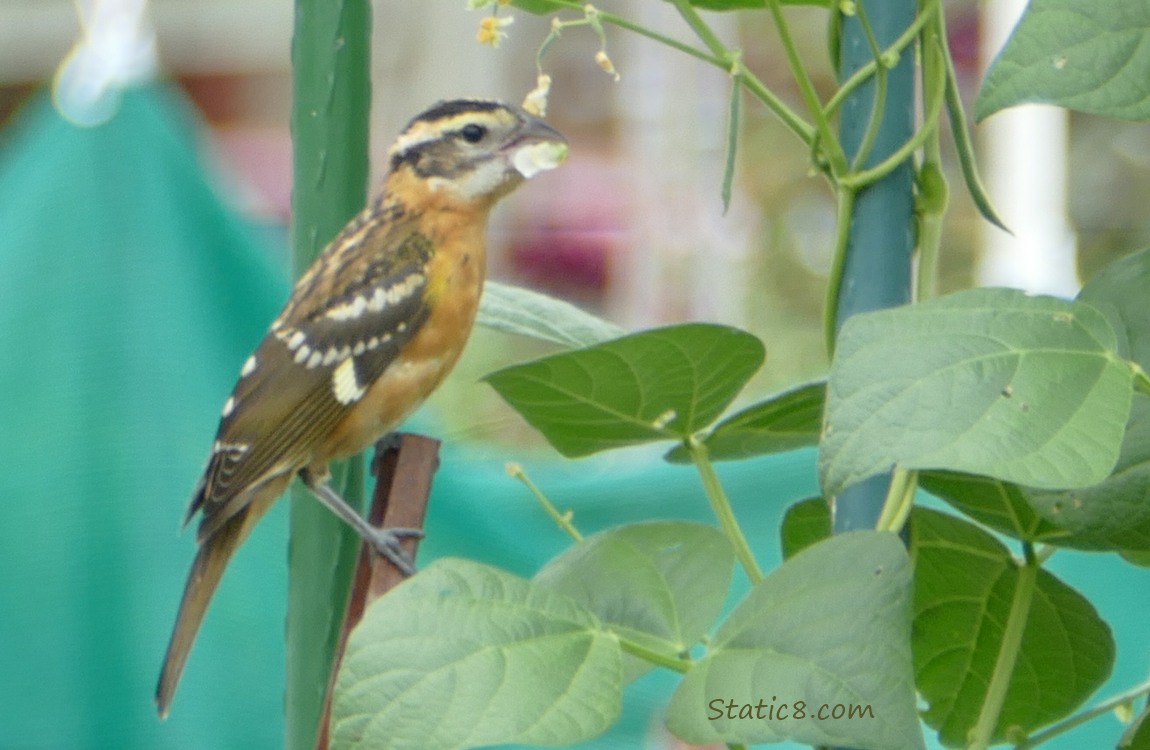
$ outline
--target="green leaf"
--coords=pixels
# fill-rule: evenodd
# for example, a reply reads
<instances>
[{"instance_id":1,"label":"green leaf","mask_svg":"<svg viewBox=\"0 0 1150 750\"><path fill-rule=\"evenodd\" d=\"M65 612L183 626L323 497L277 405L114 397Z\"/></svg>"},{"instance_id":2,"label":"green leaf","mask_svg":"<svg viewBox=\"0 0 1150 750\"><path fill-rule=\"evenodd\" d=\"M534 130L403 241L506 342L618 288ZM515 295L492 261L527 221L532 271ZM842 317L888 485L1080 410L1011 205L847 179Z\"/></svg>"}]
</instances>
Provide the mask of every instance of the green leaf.
<instances>
[{"instance_id":1,"label":"green leaf","mask_svg":"<svg viewBox=\"0 0 1150 750\"><path fill-rule=\"evenodd\" d=\"M1131 404L1133 375L1127 363L1116 355L1116 335L1102 314L1089 305L1003 289L973 289L910 306L856 315L843 326L829 380L825 431L818 463L825 494L833 496L850 484L887 471L896 465L907 469L960 471L1046 489L1082 487L1104 480L1116 462Z\"/></svg>"},{"instance_id":2,"label":"green leaf","mask_svg":"<svg viewBox=\"0 0 1150 750\"><path fill-rule=\"evenodd\" d=\"M689 0L692 6L708 10L722 11L757 8L766 8L766 0ZM804 5L829 7L831 0L781 0L781 5L793 5L800 6Z\"/></svg>"},{"instance_id":3,"label":"green leaf","mask_svg":"<svg viewBox=\"0 0 1150 750\"><path fill-rule=\"evenodd\" d=\"M727 596L734 565L734 552L722 533L709 525L682 521L655 521L613 528L587 538L547 564L534 578L535 582L567 596L591 610L615 632L649 649L675 659L692 647L711 627ZM650 669L650 663L628 655L624 664L628 680Z\"/></svg>"},{"instance_id":4,"label":"green leaf","mask_svg":"<svg viewBox=\"0 0 1150 750\"><path fill-rule=\"evenodd\" d=\"M1113 262L1089 280L1079 294L1078 299L1097 307L1107 318L1115 330L1126 335L1127 350L1126 355L1145 369L1150 370L1150 306L1146 303L1150 290L1150 249L1144 249Z\"/></svg>"},{"instance_id":5,"label":"green leaf","mask_svg":"<svg viewBox=\"0 0 1150 750\"><path fill-rule=\"evenodd\" d=\"M621 653L617 639L604 630L596 617L579 604L544 587L476 562L442 558L373 603L351 636L337 680L332 719L332 747L342 749L407 750L470 748L498 743L569 744L591 738L608 728L619 716L621 704Z\"/></svg>"},{"instance_id":6,"label":"green leaf","mask_svg":"<svg viewBox=\"0 0 1150 750\"><path fill-rule=\"evenodd\" d=\"M818 444L825 398L826 386L825 380L806 384L768 398L726 418L716 425L704 441L712 460L732 460L782 452ZM665 458L674 463L688 463L691 459L687 449L680 445L670 451Z\"/></svg>"},{"instance_id":7,"label":"green leaf","mask_svg":"<svg viewBox=\"0 0 1150 750\"><path fill-rule=\"evenodd\" d=\"M829 509L824 499L819 496L802 500L790 506L786 512L780 528L781 544L784 559L789 559L804 549L831 536L832 528Z\"/></svg>"},{"instance_id":8,"label":"green leaf","mask_svg":"<svg viewBox=\"0 0 1150 750\"><path fill-rule=\"evenodd\" d=\"M668 709L668 727L676 736L690 743L756 743L789 740L815 745L835 745L874 750L912 749L925 747L916 712L910 648L911 567L898 537L885 532L857 531L833 537L798 553L756 586L716 632L709 652L687 673ZM852 706L866 718L819 719L819 710L830 711L847 711ZM765 711L772 706L773 720Z\"/></svg>"},{"instance_id":9,"label":"green leaf","mask_svg":"<svg viewBox=\"0 0 1150 750\"><path fill-rule=\"evenodd\" d=\"M710 424L724 410L760 366L766 353L761 342L749 333L721 325L690 323L642 332L583 349L562 353L492 373L484 379L559 451L572 458L622 446L667 439L683 439Z\"/></svg>"},{"instance_id":10,"label":"green leaf","mask_svg":"<svg viewBox=\"0 0 1150 750\"><path fill-rule=\"evenodd\" d=\"M1087 488L1060 492L1025 491L1029 502L1044 519L1067 529L1068 535L1047 540L1053 544L1087 550L1150 551L1150 398L1139 395L1135 399L1119 459L1112 474L1103 481Z\"/></svg>"},{"instance_id":11,"label":"green leaf","mask_svg":"<svg viewBox=\"0 0 1150 750\"><path fill-rule=\"evenodd\" d=\"M1104 2L1084 2L1080 0L1031 0L1004 48L992 64L976 101L975 111L979 120L1009 106L1030 102L1050 103L1085 112L1113 117L1139 120L1150 118L1150 5L1143 0L1108 0Z\"/></svg>"},{"instance_id":12,"label":"green leaf","mask_svg":"<svg viewBox=\"0 0 1150 750\"><path fill-rule=\"evenodd\" d=\"M695 7L710 10L722 11L743 9L750 8L766 8L766 0L690 0L690 4Z\"/></svg>"},{"instance_id":13,"label":"green leaf","mask_svg":"<svg viewBox=\"0 0 1150 750\"><path fill-rule=\"evenodd\" d=\"M499 331L531 337L571 347L592 345L624 335L625 331L614 324L583 311L569 303L530 290L487 280L480 302L476 323Z\"/></svg>"},{"instance_id":14,"label":"green leaf","mask_svg":"<svg viewBox=\"0 0 1150 750\"><path fill-rule=\"evenodd\" d=\"M1150 567L1150 551L1130 551L1124 550L1120 553L1122 558L1134 565L1141 567Z\"/></svg>"},{"instance_id":15,"label":"green leaf","mask_svg":"<svg viewBox=\"0 0 1150 750\"><path fill-rule=\"evenodd\" d=\"M554 13L567 9L564 5L548 0L512 0L511 4L515 7L534 14L543 15Z\"/></svg>"},{"instance_id":16,"label":"green leaf","mask_svg":"<svg viewBox=\"0 0 1150 750\"><path fill-rule=\"evenodd\" d=\"M1068 534L1063 528L1042 517L1031 505L1028 491L1015 484L983 476L945 472L924 472L919 475L919 484L921 488L942 499L966 515L1000 532L1021 540L1033 542L1044 541L1057 544L1057 538Z\"/></svg>"},{"instance_id":17,"label":"green leaf","mask_svg":"<svg viewBox=\"0 0 1150 750\"><path fill-rule=\"evenodd\" d=\"M930 705L922 716L947 746L965 746L969 730L976 724L999 651L1019 574L1017 565L1002 545L989 534L958 518L917 507L911 515L911 547L914 560L914 656L918 690ZM1113 665L1115 651L1111 633L1087 599L1043 569L1038 571L1037 588L1030 608L1016 665L994 735L1000 741L1008 727L1017 727L1027 733L1068 715L1105 681Z\"/></svg>"},{"instance_id":18,"label":"green leaf","mask_svg":"<svg viewBox=\"0 0 1150 750\"><path fill-rule=\"evenodd\" d=\"M985 477L937 472L920 474L920 485L969 516L995 529L1020 539L1042 542L1062 547L1096 551L1117 551L1135 562L1150 551L1150 398L1136 394L1118 461L1113 472L1100 483L1082 489L1054 492L1039 490Z\"/></svg>"}]
</instances>

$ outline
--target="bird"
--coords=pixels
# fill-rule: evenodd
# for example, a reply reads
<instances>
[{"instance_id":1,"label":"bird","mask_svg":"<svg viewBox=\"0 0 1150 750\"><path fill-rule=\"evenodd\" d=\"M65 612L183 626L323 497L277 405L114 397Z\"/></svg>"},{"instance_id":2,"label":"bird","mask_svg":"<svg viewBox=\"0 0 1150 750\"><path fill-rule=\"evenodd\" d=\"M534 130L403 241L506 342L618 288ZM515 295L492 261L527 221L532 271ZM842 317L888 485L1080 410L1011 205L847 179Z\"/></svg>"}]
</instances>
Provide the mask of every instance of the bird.
<instances>
[{"instance_id":1,"label":"bird","mask_svg":"<svg viewBox=\"0 0 1150 750\"><path fill-rule=\"evenodd\" d=\"M357 454L394 429L443 381L458 359L474 324L485 275L485 237L489 214L495 203L537 172L555 167L567 157L567 141L557 130L520 107L486 99L457 99L438 102L411 120L388 151L389 168L380 188L298 278L286 303L253 353L243 362L236 385L224 404L208 463L195 488L184 518L185 527L198 512L197 553L191 566L154 696L160 717L166 717L193 643L228 561L259 520L296 477L377 551L409 574L414 570L398 544L403 537L421 535L420 530L373 528L329 486L329 462Z\"/></svg>"}]
</instances>

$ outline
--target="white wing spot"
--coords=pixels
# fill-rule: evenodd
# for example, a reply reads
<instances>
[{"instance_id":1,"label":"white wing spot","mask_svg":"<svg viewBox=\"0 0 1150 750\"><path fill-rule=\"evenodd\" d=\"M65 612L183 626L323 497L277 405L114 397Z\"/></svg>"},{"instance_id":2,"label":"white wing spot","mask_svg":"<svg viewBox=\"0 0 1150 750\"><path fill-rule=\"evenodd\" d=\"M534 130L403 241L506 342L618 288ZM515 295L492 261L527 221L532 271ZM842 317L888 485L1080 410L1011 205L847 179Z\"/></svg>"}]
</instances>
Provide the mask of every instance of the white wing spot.
<instances>
[{"instance_id":1,"label":"white wing spot","mask_svg":"<svg viewBox=\"0 0 1150 750\"><path fill-rule=\"evenodd\" d=\"M240 377L243 378L252 374L257 367L258 362L256 357L253 353L245 362L240 372Z\"/></svg>"},{"instance_id":2,"label":"white wing spot","mask_svg":"<svg viewBox=\"0 0 1150 750\"><path fill-rule=\"evenodd\" d=\"M352 351L353 356L359 356L366 350L367 346L363 341L358 341L355 345Z\"/></svg>"},{"instance_id":3,"label":"white wing spot","mask_svg":"<svg viewBox=\"0 0 1150 750\"><path fill-rule=\"evenodd\" d=\"M305 334L301 331L295 331L286 341L289 350L295 350L303 344L306 339Z\"/></svg>"},{"instance_id":4,"label":"white wing spot","mask_svg":"<svg viewBox=\"0 0 1150 750\"><path fill-rule=\"evenodd\" d=\"M386 290L382 287L377 287L367 305L369 311L377 313L383 310L388 300Z\"/></svg>"},{"instance_id":5,"label":"white wing spot","mask_svg":"<svg viewBox=\"0 0 1150 750\"><path fill-rule=\"evenodd\" d=\"M236 404L236 400L234 396L230 396L225 402L222 409L222 416L225 418L229 416L234 410Z\"/></svg>"},{"instance_id":6,"label":"white wing spot","mask_svg":"<svg viewBox=\"0 0 1150 750\"><path fill-rule=\"evenodd\" d=\"M367 312L376 313L382 312L387 306L396 304L412 295L426 280L424 274L416 272L409 275L402 280L388 287L377 287L369 298L362 295L356 296L352 301L335 306L325 312L325 317L339 322L357 319Z\"/></svg>"},{"instance_id":7,"label":"white wing spot","mask_svg":"<svg viewBox=\"0 0 1150 750\"><path fill-rule=\"evenodd\" d=\"M353 403L361 398L366 391L357 381L355 370L355 360L349 357L339 364L333 372L332 377L333 394L338 402L345 405Z\"/></svg>"},{"instance_id":8,"label":"white wing spot","mask_svg":"<svg viewBox=\"0 0 1150 750\"><path fill-rule=\"evenodd\" d=\"M336 362L339 356L339 351L333 346L328 349L323 358L322 365L328 366Z\"/></svg>"},{"instance_id":9,"label":"white wing spot","mask_svg":"<svg viewBox=\"0 0 1150 750\"><path fill-rule=\"evenodd\" d=\"M318 366L324 359L324 354L316 349L311 354L306 364L307 369L313 369Z\"/></svg>"},{"instance_id":10,"label":"white wing spot","mask_svg":"<svg viewBox=\"0 0 1150 750\"><path fill-rule=\"evenodd\" d=\"M307 360L312 350L305 344L298 349L294 358L295 363L301 364Z\"/></svg>"},{"instance_id":11,"label":"white wing spot","mask_svg":"<svg viewBox=\"0 0 1150 750\"><path fill-rule=\"evenodd\" d=\"M368 308L368 301L361 295L357 295L351 302L338 305L326 311L325 316L330 319L338 321L344 321L353 320L360 317Z\"/></svg>"},{"instance_id":12,"label":"white wing spot","mask_svg":"<svg viewBox=\"0 0 1150 750\"><path fill-rule=\"evenodd\" d=\"M367 342L366 346L369 351L374 351L380 345L380 339L376 336L372 336Z\"/></svg>"}]
</instances>

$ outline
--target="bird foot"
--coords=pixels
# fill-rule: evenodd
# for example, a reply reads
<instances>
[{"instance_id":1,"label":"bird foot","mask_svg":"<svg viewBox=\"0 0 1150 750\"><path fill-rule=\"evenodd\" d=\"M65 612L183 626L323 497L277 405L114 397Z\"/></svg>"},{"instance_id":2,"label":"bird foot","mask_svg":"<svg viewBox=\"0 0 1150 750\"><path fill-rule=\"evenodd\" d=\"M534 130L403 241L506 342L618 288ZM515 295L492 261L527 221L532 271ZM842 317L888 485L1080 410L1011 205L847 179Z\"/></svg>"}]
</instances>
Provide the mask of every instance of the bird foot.
<instances>
[{"instance_id":1,"label":"bird foot","mask_svg":"<svg viewBox=\"0 0 1150 750\"><path fill-rule=\"evenodd\" d=\"M420 539L424 537L424 531L418 528L400 527L388 527L382 528L370 527L370 534L363 536L364 541L372 547L376 553L389 561L408 577L417 572L413 561L408 553L400 546L402 541L409 538Z\"/></svg>"}]
</instances>

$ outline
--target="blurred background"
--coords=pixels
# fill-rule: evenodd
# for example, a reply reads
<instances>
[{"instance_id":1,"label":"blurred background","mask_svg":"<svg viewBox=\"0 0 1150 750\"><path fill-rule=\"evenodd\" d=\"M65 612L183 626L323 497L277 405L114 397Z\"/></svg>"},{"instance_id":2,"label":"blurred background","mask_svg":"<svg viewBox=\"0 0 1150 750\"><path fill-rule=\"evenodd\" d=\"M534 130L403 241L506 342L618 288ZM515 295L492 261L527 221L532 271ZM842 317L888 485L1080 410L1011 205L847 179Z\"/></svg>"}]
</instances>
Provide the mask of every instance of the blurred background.
<instances>
[{"instance_id":1,"label":"blurred background","mask_svg":"<svg viewBox=\"0 0 1150 750\"><path fill-rule=\"evenodd\" d=\"M157 721L150 698L195 539L177 528L237 371L290 289L287 236L291 190L290 75L292 4L273 0L151 0L139 37L104 39L128 58L126 79L94 125L78 125L57 110L50 87L59 70L82 74L80 13L136 13L142 3L0 0L0 448L7 459L0 480L0 748L277 747L281 742L286 503L272 512L234 561L211 610L168 722ZM746 100L733 204L724 216L720 200L729 76L626 32L608 27L608 50L621 77L617 82L593 62L600 42L589 29L568 29L543 61L554 80L548 119L569 137L572 157L561 169L540 176L501 205L492 228L489 276L558 295L631 330L694 318L746 327L765 341L769 360L746 394L747 400L822 375L821 311L834 231L832 196L809 168L809 154L757 103ZM585 531L652 516L711 520L693 472L661 463L658 450L627 450L577 462L561 461L477 379L494 368L550 351L542 344L478 329L456 374L408 426L446 440L420 561L445 553L485 559L529 575L567 541L502 468L518 460ZM942 292L988 282L1066 294L1110 260L1150 244L1150 133L1145 126L1028 107L1015 115L997 115L978 132L988 187L1015 238L982 223L964 192L952 157L947 166L952 198L940 263ZM373 78L373 185L388 145L409 118L437 99L479 95L519 102L535 83L535 55L550 22L518 11L499 50L475 42L480 15L456 0L398 3L375 2ZM777 525L789 503L817 493L812 450L720 467L737 510L766 565L778 563ZM1146 586L1148 577L1109 558L1056 554L1051 567L1093 599L1117 633L1120 665L1104 696L1143 678L1150 656L1121 648L1142 641L1130 586ZM798 102L767 13L708 15L721 37L744 50L746 64L792 104ZM981 17L978 3L946 3L953 50L968 102L1011 20ZM672 748L658 715L672 682L655 674L628 691L627 717L617 730L586 748ZM798 7L787 12L819 89L826 95L835 88L826 53L825 11ZM684 40L689 34L667 2L604 2L601 6ZM1053 747L1104 746L1121 730L1106 718Z\"/></svg>"}]
</instances>

